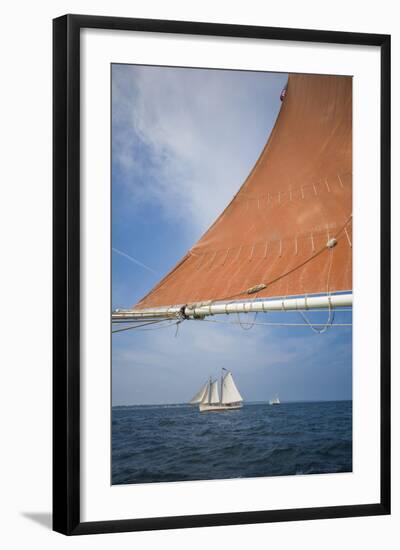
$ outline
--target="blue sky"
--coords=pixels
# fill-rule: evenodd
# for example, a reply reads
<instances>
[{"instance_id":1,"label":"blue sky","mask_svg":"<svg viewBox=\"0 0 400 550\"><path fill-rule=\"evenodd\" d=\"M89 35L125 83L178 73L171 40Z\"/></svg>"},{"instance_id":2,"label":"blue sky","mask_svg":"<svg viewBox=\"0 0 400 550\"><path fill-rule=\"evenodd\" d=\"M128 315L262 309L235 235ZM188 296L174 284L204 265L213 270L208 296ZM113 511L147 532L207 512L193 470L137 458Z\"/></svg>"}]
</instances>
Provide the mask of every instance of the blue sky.
<instances>
[{"instance_id":1,"label":"blue sky","mask_svg":"<svg viewBox=\"0 0 400 550\"><path fill-rule=\"evenodd\" d=\"M287 74L122 65L112 65L112 308L133 306L179 260L216 218L236 192L253 166L267 139L280 108L280 93L287 80ZM284 400L351 399L351 327L333 328L323 335L316 335L309 328L258 326L246 331L236 325L194 321L181 324L176 338L174 326L158 330L128 331L112 335L112 405L186 402L210 375L218 376L222 366L231 369L245 400L265 400L277 393ZM259 314L256 322L302 322L297 313ZM325 322L327 312L310 314L314 322ZM337 313L336 322L350 322L349 313Z\"/></svg>"}]
</instances>

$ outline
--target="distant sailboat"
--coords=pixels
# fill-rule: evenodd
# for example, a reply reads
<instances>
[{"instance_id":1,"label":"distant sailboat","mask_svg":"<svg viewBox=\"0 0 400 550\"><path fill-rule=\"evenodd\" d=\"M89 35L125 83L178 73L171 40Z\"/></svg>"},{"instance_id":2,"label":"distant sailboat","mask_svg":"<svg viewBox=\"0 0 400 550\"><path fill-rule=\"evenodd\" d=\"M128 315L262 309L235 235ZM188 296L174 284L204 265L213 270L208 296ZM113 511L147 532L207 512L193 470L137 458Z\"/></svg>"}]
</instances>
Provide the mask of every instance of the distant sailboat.
<instances>
[{"instance_id":1,"label":"distant sailboat","mask_svg":"<svg viewBox=\"0 0 400 550\"><path fill-rule=\"evenodd\" d=\"M213 411L218 411L238 409L242 407L243 399L238 390L233 379L231 372L221 369L227 373L221 375L221 396L219 396L218 385L218 380L213 381L211 377L195 396L190 400L189 404L199 404L199 408L200 412Z\"/></svg>"},{"instance_id":2,"label":"distant sailboat","mask_svg":"<svg viewBox=\"0 0 400 550\"><path fill-rule=\"evenodd\" d=\"M275 396L275 397L269 400L269 405L275 405L280 404L280 400L278 396Z\"/></svg>"}]
</instances>

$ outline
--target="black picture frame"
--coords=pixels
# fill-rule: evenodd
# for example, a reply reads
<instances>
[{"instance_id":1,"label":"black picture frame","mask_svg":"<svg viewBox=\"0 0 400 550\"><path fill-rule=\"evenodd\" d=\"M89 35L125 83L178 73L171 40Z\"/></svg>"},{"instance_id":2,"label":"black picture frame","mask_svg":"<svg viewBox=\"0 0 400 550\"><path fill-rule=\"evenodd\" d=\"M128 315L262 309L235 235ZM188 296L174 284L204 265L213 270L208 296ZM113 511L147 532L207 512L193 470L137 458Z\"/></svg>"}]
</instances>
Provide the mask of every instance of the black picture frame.
<instances>
[{"instance_id":1,"label":"black picture frame","mask_svg":"<svg viewBox=\"0 0 400 550\"><path fill-rule=\"evenodd\" d=\"M70 535L257 523L379 515L390 514L390 35L385 35L208 23L78 15L66 15L53 20L53 278L53 530ZM90 522L81 522L80 517L80 31L85 28L108 29L131 31L264 39L370 46L378 46L381 52L381 163L380 182L381 204L381 264L380 268L381 280L380 388L381 408L380 475L381 493L379 502L369 504L213 514Z\"/></svg>"}]
</instances>

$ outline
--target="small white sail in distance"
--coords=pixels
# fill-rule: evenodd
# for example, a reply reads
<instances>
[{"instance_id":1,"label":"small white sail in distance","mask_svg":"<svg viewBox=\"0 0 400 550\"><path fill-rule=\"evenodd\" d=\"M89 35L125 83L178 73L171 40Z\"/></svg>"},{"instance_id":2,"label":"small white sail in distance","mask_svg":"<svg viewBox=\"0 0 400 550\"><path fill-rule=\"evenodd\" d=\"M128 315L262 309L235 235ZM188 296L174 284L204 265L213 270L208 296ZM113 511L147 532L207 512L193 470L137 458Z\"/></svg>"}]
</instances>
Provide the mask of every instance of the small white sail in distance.
<instances>
[{"instance_id":1,"label":"small white sail in distance","mask_svg":"<svg viewBox=\"0 0 400 550\"><path fill-rule=\"evenodd\" d=\"M231 372L227 372L223 379L222 383L221 396L221 403L225 404L242 402L243 399L234 382Z\"/></svg>"}]
</instances>

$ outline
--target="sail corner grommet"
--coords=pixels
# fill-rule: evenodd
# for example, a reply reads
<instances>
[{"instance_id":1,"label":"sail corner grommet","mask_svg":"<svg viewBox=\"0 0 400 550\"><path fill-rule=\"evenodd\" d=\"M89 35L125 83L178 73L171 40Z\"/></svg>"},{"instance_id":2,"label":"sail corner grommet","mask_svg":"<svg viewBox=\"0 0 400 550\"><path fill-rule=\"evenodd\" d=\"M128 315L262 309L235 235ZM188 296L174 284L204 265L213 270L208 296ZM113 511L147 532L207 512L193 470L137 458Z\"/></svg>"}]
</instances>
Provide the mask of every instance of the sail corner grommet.
<instances>
[{"instance_id":1,"label":"sail corner grommet","mask_svg":"<svg viewBox=\"0 0 400 550\"><path fill-rule=\"evenodd\" d=\"M326 247L330 249L334 248L337 244L337 240L336 238L332 238L327 241Z\"/></svg>"}]
</instances>

